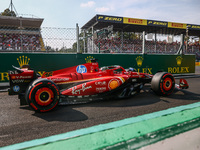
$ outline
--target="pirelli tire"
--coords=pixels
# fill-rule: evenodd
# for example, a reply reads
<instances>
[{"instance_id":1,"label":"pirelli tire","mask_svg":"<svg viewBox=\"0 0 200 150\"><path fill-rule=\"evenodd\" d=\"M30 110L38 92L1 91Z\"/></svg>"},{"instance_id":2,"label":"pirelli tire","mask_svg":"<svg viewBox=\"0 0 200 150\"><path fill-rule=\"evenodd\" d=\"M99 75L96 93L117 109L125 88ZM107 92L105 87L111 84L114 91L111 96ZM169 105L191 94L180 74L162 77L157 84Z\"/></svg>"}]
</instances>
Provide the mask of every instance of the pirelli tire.
<instances>
[{"instance_id":1,"label":"pirelli tire","mask_svg":"<svg viewBox=\"0 0 200 150\"><path fill-rule=\"evenodd\" d=\"M45 112L53 110L58 104L60 99L60 94L59 89L55 83L49 80L45 79L37 79L31 83L30 84L26 91L25 96L27 102L31 108L37 112Z\"/></svg>"},{"instance_id":2,"label":"pirelli tire","mask_svg":"<svg viewBox=\"0 0 200 150\"><path fill-rule=\"evenodd\" d=\"M175 86L175 82L174 78L170 73L164 72L159 72L155 74L152 79L151 83L151 87L152 89L157 95L166 96L170 95L174 90Z\"/></svg>"}]
</instances>

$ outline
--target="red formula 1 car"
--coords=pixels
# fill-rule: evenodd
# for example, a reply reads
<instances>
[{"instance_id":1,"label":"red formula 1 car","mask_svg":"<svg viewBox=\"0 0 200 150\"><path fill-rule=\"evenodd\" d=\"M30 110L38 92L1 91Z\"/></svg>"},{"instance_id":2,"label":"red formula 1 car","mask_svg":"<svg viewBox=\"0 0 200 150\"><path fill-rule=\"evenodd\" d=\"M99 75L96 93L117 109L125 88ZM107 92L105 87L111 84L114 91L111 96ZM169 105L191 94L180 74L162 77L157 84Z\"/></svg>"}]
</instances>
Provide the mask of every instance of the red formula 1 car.
<instances>
[{"instance_id":1,"label":"red formula 1 car","mask_svg":"<svg viewBox=\"0 0 200 150\"><path fill-rule=\"evenodd\" d=\"M36 111L41 112L46 112L51 110L55 108L59 103L64 104L72 104L83 103L92 101L96 100L100 100L114 98L112 99L126 98L130 97L140 92L143 87L145 83L151 83L151 88L156 94L165 96L170 95L173 91L175 87L182 89L188 87L187 81L182 78L179 85L176 85L174 78L170 73L163 72L159 72L154 75L144 73L140 73L136 72L133 68L125 69L122 67L117 65L104 67L99 68L99 66L95 59L90 62L92 63L88 63L75 66L55 71L49 72L44 73L41 78L35 71L30 69L27 65L21 68L13 67L16 69L13 71L9 71L10 84L9 95L18 95L22 106L27 104Z\"/></svg>"}]
</instances>

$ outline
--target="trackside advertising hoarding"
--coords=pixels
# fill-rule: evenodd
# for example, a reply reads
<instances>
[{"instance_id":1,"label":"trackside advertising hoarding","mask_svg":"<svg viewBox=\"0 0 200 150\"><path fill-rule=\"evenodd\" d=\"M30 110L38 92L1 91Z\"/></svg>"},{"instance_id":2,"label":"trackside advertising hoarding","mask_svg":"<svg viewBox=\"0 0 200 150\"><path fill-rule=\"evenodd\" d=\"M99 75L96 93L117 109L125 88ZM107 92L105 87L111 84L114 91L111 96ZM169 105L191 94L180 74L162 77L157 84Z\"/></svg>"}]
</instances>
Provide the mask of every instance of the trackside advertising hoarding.
<instances>
[{"instance_id":1,"label":"trackside advertising hoarding","mask_svg":"<svg viewBox=\"0 0 200 150\"><path fill-rule=\"evenodd\" d=\"M52 71L81 64L87 63L91 63L91 59L98 59L99 67L113 65L120 65L126 69L130 67L135 68L139 72L145 73L154 74L158 71L165 71L174 74L180 74L195 73L195 55L151 55L143 54L145 55L139 54L50 54L28 53L0 53L0 82L9 82L8 74L8 70L13 70L12 65L19 67L23 65L28 65L38 73L42 76L45 71Z\"/></svg>"},{"instance_id":2,"label":"trackside advertising hoarding","mask_svg":"<svg viewBox=\"0 0 200 150\"><path fill-rule=\"evenodd\" d=\"M164 27L171 28L186 29L188 26L188 29L196 30L200 30L200 25L195 25L182 23L170 22L164 21L150 20L146 19L132 18L127 17L111 16L101 15L97 15L96 18L97 21L100 22L105 22L118 23L127 24L140 25L151 26Z\"/></svg>"}]
</instances>

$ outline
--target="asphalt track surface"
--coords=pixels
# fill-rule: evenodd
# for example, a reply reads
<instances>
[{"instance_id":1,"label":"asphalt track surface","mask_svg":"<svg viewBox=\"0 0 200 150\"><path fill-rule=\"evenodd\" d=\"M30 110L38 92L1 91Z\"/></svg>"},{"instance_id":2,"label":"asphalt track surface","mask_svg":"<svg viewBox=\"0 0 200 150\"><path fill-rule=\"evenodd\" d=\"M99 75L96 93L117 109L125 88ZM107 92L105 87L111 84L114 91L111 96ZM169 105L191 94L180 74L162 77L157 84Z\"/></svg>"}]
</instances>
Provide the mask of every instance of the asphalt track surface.
<instances>
[{"instance_id":1,"label":"asphalt track surface","mask_svg":"<svg viewBox=\"0 0 200 150\"><path fill-rule=\"evenodd\" d=\"M101 101L78 105L58 106L57 109L51 112L43 113L36 113L27 106L19 107L19 101L17 96L8 96L7 92L0 92L0 147L31 140L36 139L47 137L53 135L88 127L96 125L115 121L150 113L174 107L194 103L200 101L200 78L188 78L187 80L189 84L189 89L181 91L176 91L168 97L161 97L156 95L150 90L150 85L146 85L144 89L138 94L129 99ZM178 79L175 80L178 82Z\"/></svg>"}]
</instances>

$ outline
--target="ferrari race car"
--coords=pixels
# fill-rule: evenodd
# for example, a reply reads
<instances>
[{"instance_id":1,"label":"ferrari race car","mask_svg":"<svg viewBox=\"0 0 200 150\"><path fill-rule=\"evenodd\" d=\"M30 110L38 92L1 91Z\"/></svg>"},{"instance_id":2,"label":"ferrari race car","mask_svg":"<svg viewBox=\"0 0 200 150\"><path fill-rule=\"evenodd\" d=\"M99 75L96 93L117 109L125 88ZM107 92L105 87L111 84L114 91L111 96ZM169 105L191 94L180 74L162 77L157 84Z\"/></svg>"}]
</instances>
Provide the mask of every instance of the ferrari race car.
<instances>
[{"instance_id":1,"label":"ferrari race car","mask_svg":"<svg viewBox=\"0 0 200 150\"><path fill-rule=\"evenodd\" d=\"M13 66L14 71L9 71L9 77L10 87L8 91L10 95L17 95L20 100L20 105L28 105L34 110L38 112L46 112L52 110L59 104L71 104L84 103L96 100L127 98L132 96L140 92L140 91L146 83L151 83L151 87L154 92L158 95L166 96L171 94L175 87L181 89L188 88L187 80L181 79L179 85L175 84L174 77L170 73L164 72L159 72L154 75L149 74L145 73L140 73L134 70L133 68L125 69L123 67L116 65L112 66L108 66L99 68L98 62L95 60L91 60L91 63L87 63L63 69L49 72L45 72L42 76L38 75L34 70L30 69L30 66L26 65L19 68Z\"/></svg>"}]
</instances>

